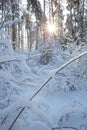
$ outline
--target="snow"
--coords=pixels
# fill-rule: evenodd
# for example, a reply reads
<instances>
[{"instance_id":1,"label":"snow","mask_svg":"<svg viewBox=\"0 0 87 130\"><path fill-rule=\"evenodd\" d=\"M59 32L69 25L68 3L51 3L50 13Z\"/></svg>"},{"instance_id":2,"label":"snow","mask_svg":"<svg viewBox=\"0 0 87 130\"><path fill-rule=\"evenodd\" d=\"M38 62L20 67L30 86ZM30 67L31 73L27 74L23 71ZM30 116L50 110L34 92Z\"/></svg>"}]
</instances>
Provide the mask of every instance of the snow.
<instances>
[{"instance_id":1,"label":"snow","mask_svg":"<svg viewBox=\"0 0 87 130\"><path fill-rule=\"evenodd\" d=\"M11 39L7 32L3 29L1 29L0 32L0 44L3 44L3 46L7 47L7 52L9 55L14 53L13 52L13 51L10 40Z\"/></svg>"},{"instance_id":2,"label":"snow","mask_svg":"<svg viewBox=\"0 0 87 130\"><path fill-rule=\"evenodd\" d=\"M23 21L21 19L17 18L13 21L12 20L4 23L3 26L11 26L15 23L21 23ZM12 15L11 13L10 15Z\"/></svg>"},{"instance_id":3,"label":"snow","mask_svg":"<svg viewBox=\"0 0 87 130\"><path fill-rule=\"evenodd\" d=\"M52 128L61 128L61 130L65 130L65 126L69 130L76 128L78 129L76 130L87 130L87 83L86 60L86 56L82 56L83 53L81 52L87 51L87 49L86 45L82 46L79 45L78 48L73 49L73 53L71 55L68 50L64 52L55 48L49 48L53 50L52 51L53 56L52 61L51 61L46 65L44 65L40 64L40 57L43 50L43 47L42 49L34 50L31 52L14 52L10 43L10 39L9 37L9 42L8 44L7 39L4 39L3 45L5 45L10 52L6 51L4 55L3 51L1 47L2 55L0 52L0 130L52 130ZM12 123L22 108L24 108L23 112L21 114L12 128L13 129L9 129ZM44 85L45 83L50 77L52 77L46 85ZM5 37L1 37L6 38L7 35L8 34L4 33L6 35ZM79 57L81 56L80 60L77 58ZM43 85L45 86L41 89L40 89ZM3 30L2 30L0 34L2 34ZM78 59L78 60L75 61L75 59Z\"/></svg>"}]
</instances>

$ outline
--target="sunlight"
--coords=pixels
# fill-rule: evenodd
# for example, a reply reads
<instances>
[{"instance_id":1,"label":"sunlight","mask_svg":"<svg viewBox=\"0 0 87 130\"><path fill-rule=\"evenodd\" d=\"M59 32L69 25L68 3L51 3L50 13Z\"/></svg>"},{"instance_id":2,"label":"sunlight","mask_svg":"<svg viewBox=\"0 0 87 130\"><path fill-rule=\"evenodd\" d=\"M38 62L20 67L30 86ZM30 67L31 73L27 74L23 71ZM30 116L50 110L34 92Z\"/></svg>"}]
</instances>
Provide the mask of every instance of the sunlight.
<instances>
[{"instance_id":1,"label":"sunlight","mask_svg":"<svg viewBox=\"0 0 87 130\"><path fill-rule=\"evenodd\" d=\"M55 33L56 32L56 28L54 24L48 24L47 27L48 32L51 33Z\"/></svg>"}]
</instances>

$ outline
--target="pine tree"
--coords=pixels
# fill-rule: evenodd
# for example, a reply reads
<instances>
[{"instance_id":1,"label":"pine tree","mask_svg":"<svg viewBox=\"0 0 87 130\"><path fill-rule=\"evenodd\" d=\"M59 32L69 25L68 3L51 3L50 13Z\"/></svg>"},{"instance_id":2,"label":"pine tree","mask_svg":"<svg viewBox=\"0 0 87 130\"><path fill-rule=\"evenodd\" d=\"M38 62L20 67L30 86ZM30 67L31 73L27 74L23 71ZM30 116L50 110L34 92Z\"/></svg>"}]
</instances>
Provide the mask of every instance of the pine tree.
<instances>
[{"instance_id":1,"label":"pine tree","mask_svg":"<svg viewBox=\"0 0 87 130\"><path fill-rule=\"evenodd\" d=\"M74 39L75 41L76 39L78 43L80 41L78 41L77 37L81 38L79 40L82 40L84 37L84 32L85 28L84 21L84 0L83 1L79 0L73 0L75 1L69 0L67 0L67 8L69 12L68 16L67 14L67 19L66 24L68 31L69 35L70 33L71 35Z\"/></svg>"}]
</instances>

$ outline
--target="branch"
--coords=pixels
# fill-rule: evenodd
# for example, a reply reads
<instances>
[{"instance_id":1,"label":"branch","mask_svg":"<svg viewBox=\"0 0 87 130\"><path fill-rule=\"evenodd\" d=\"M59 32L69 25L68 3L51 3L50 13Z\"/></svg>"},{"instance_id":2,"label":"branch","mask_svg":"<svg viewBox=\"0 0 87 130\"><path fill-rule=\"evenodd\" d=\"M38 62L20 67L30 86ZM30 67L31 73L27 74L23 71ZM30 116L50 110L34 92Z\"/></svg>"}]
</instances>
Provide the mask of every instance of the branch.
<instances>
[{"instance_id":1,"label":"branch","mask_svg":"<svg viewBox=\"0 0 87 130\"><path fill-rule=\"evenodd\" d=\"M0 64L2 64L6 62L17 61L22 61L24 59L25 60L29 60L40 55L39 53L38 55L36 55L29 57L29 58L24 55L20 55L18 56L14 55L12 56L8 55L6 56L2 56L0 59Z\"/></svg>"},{"instance_id":2,"label":"branch","mask_svg":"<svg viewBox=\"0 0 87 130\"><path fill-rule=\"evenodd\" d=\"M1 24L0 29L2 28L6 19L9 12L10 12L10 8L5 15L4 18L4 19Z\"/></svg>"},{"instance_id":3,"label":"branch","mask_svg":"<svg viewBox=\"0 0 87 130\"><path fill-rule=\"evenodd\" d=\"M1 24L0 29L3 28L4 24L9 12L10 12L10 7L7 11L7 12L4 17L4 19L3 19ZM11 4L11 6L15 5L13 4L15 3Z\"/></svg>"},{"instance_id":4,"label":"branch","mask_svg":"<svg viewBox=\"0 0 87 130\"><path fill-rule=\"evenodd\" d=\"M87 54L87 51L86 51L82 53L77 56L76 56L72 58L64 64L57 69L56 69L53 71L53 75L56 74L63 69L68 65L74 61L78 59L84 55Z\"/></svg>"},{"instance_id":5,"label":"branch","mask_svg":"<svg viewBox=\"0 0 87 130\"><path fill-rule=\"evenodd\" d=\"M86 51L82 53L77 56L75 56L75 57L71 59L67 62L54 71L54 74L56 74L68 65L72 62L78 59L84 55L87 54L87 51ZM35 96L36 98L36 96L47 84L52 78L53 77L53 73L44 83L36 92L37 93L32 94L34 95L28 100L31 101L32 101ZM17 120L22 113L24 111L25 107L23 107L18 114L12 123L8 130L11 130ZM77 130L77 129L76 128L76 130Z\"/></svg>"},{"instance_id":6,"label":"branch","mask_svg":"<svg viewBox=\"0 0 87 130\"><path fill-rule=\"evenodd\" d=\"M71 39L64 35L62 35L64 38L72 42L73 42L73 39Z\"/></svg>"},{"instance_id":7,"label":"branch","mask_svg":"<svg viewBox=\"0 0 87 130\"><path fill-rule=\"evenodd\" d=\"M62 128L69 128L67 129L79 130L77 128L73 127L61 127ZM56 130L59 129L60 130L60 127L56 127L54 128L52 128L52 130Z\"/></svg>"},{"instance_id":8,"label":"branch","mask_svg":"<svg viewBox=\"0 0 87 130\"><path fill-rule=\"evenodd\" d=\"M20 55L21 56L14 56L16 55L11 56L7 55L8 56L2 56L0 59L0 64L2 64L6 62L17 61L28 60L28 58L24 56Z\"/></svg>"}]
</instances>

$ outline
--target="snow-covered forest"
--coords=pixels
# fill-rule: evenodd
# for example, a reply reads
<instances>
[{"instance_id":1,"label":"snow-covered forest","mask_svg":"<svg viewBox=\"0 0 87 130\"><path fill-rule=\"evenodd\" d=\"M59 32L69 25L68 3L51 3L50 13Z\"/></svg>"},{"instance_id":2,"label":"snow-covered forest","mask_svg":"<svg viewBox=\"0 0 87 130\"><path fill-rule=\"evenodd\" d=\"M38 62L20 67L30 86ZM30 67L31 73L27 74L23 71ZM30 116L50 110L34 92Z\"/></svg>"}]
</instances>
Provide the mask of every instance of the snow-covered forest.
<instances>
[{"instance_id":1,"label":"snow-covered forest","mask_svg":"<svg viewBox=\"0 0 87 130\"><path fill-rule=\"evenodd\" d=\"M87 92L87 0L1 0L0 3L0 130L87 130Z\"/></svg>"}]
</instances>

